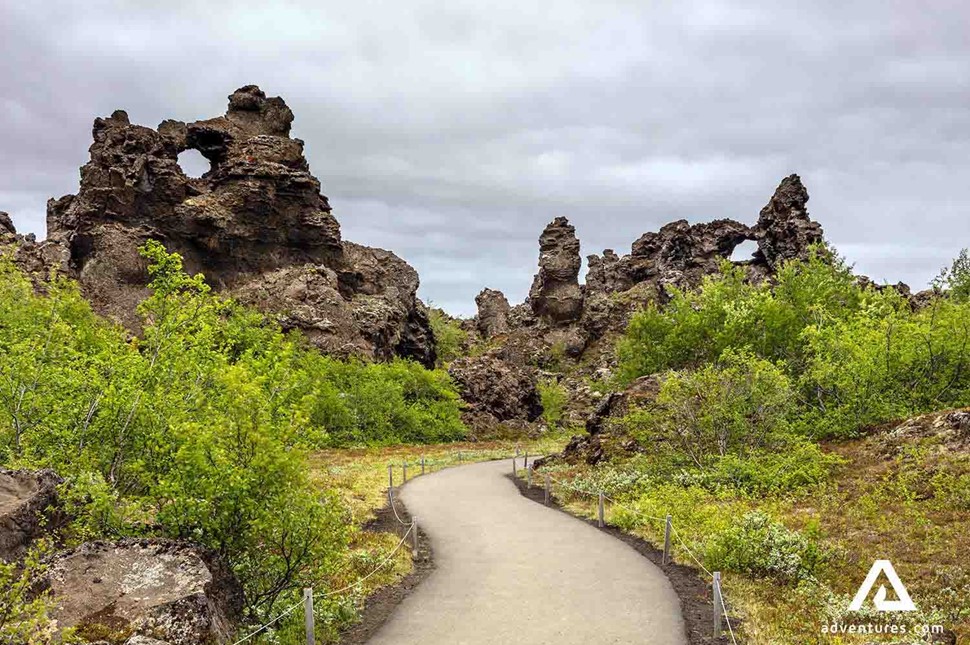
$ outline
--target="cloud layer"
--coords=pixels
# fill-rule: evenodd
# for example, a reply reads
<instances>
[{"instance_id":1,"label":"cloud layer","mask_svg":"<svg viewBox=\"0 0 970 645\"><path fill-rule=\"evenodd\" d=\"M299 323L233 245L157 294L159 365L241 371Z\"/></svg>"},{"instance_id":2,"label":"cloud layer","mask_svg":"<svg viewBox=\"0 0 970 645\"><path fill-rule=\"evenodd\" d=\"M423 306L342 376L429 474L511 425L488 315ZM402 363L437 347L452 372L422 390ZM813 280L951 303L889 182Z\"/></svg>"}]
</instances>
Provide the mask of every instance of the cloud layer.
<instances>
[{"instance_id":1,"label":"cloud layer","mask_svg":"<svg viewBox=\"0 0 970 645\"><path fill-rule=\"evenodd\" d=\"M576 226L586 254L612 247L623 253L637 236L678 217L699 221L728 216L752 224L780 178L794 171L801 174L812 196L810 208L832 241L864 274L921 287L970 240L970 41L966 40L970 8L962 2L762 2L758 8L742 2L458 2L256 3L57 3L5 3L0 11L0 210L10 211L19 229L43 234L45 200L76 190L78 166L85 163L92 119L123 107L136 122L153 126L166 118L190 120L223 114L228 93L250 82L286 99L296 115L293 135L304 139L312 170L320 178L347 239L392 249L420 270L423 297L456 313L473 313L475 295L484 285L504 290L514 302L525 297L536 263L538 233L553 216L567 215Z\"/></svg>"}]
</instances>

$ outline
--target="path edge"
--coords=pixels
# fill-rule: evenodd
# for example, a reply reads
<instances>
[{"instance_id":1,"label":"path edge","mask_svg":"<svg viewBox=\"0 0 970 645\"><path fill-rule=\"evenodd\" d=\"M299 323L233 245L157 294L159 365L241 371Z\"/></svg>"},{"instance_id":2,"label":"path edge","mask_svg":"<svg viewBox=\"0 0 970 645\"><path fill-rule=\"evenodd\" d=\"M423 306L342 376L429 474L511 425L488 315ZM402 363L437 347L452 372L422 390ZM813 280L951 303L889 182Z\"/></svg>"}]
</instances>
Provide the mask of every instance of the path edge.
<instances>
[{"instance_id":1,"label":"path edge","mask_svg":"<svg viewBox=\"0 0 970 645\"><path fill-rule=\"evenodd\" d=\"M720 645L731 642L725 635L720 638L713 637L713 599L710 585L691 567L674 563L662 564L663 552L652 543L644 539L625 532L615 526L608 524L604 527L599 527L596 520L577 515L564 508L555 498L551 497L548 506L578 520L627 544L643 557L659 568L667 577L679 599L686 638L689 645ZM525 481L510 473L505 476L515 485L522 496L545 507L544 488L536 486L529 487Z\"/></svg>"}]
</instances>

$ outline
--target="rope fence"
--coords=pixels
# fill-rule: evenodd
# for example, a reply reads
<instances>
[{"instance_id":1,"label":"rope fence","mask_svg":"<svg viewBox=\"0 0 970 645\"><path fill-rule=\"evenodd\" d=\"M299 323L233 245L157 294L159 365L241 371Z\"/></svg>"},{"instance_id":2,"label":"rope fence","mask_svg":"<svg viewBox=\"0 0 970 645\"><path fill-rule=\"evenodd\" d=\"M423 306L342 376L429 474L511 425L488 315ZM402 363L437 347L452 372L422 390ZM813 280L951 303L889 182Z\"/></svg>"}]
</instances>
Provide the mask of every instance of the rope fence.
<instances>
[{"instance_id":1,"label":"rope fence","mask_svg":"<svg viewBox=\"0 0 970 645\"><path fill-rule=\"evenodd\" d=\"M594 493L575 486L568 482L558 480L545 472L544 500L548 506L552 497L552 484L598 500L598 527L605 527L605 500L633 515L646 520L663 523L664 533L663 563L666 564L672 561L671 537L675 537L683 550L698 568L706 574L711 581L714 610L713 622L715 638L721 638L724 633L722 622L726 625L728 634L733 645L737 645L737 640L726 605L721 584L721 571L711 572L692 551L672 521L672 517L669 513L663 518L649 515L621 503L602 492ZM526 461L523 466L527 471L527 486L532 487L532 466ZM513 474L517 474L517 466L513 457Z\"/></svg>"},{"instance_id":2,"label":"rope fence","mask_svg":"<svg viewBox=\"0 0 970 645\"><path fill-rule=\"evenodd\" d=\"M722 620L726 627L732 643L737 645L737 641L725 603L721 586L721 573L709 571L689 547L681 534L673 524L671 515L662 518L647 515L621 503L602 492L594 493L580 488L544 473L544 500L547 505L552 501L552 484L579 494L596 498L598 502L598 526L605 527L605 501L642 519L664 523L663 564L672 562L672 538L676 538L684 552L711 580L714 603L714 633L716 638L723 636ZM418 528L417 519L413 517L408 521L401 517L396 507L394 469L399 468L401 473L400 486L408 481L408 467L420 468L420 474L414 474L411 478L437 471L452 465L460 465L468 461L475 461L475 453L457 450L456 461L444 460L429 463L425 457L411 464L406 461L388 464L388 480L387 499L395 520L405 531L398 543L369 573L350 584L315 597L321 599L341 594L359 586L382 570L411 537L413 553L418 554ZM305 588L301 601L285 609L270 621L260 626L232 645L241 645L267 630L303 606L305 615L306 645L315 645L314 626L314 594L312 588ZM523 456L521 450L516 448L512 460L512 475L518 476L517 461L522 458L528 487L532 489L534 463L530 463L528 450ZM503 459L508 457L493 457L489 450L487 455L493 459Z\"/></svg>"},{"instance_id":3,"label":"rope fence","mask_svg":"<svg viewBox=\"0 0 970 645\"><path fill-rule=\"evenodd\" d=\"M415 555L418 549L418 527L416 517L407 522L398 513L395 502L395 492L394 471L396 464L390 463L388 467L388 503L395 519L406 530L398 543L372 571L350 584L338 589L331 590L315 597L319 599L334 596L348 591L358 586L375 575L389 563L410 537L412 541L412 550ZM302 606L304 607L307 645L315 645L314 624L314 594L312 588L306 588L300 601L285 609L271 620L255 629L232 645L242 645L275 625ZM476 453L465 451L457 451L455 463L444 459L444 463L429 463L424 457L410 465L407 461L400 462L401 484L408 482L408 466L419 467L421 476L453 464L461 465L471 457L473 461ZM519 457L520 451L517 447L515 457ZM494 459L503 459L508 457L499 456ZM435 465L441 466L435 470Z\"/></svg>"}]
</instances>

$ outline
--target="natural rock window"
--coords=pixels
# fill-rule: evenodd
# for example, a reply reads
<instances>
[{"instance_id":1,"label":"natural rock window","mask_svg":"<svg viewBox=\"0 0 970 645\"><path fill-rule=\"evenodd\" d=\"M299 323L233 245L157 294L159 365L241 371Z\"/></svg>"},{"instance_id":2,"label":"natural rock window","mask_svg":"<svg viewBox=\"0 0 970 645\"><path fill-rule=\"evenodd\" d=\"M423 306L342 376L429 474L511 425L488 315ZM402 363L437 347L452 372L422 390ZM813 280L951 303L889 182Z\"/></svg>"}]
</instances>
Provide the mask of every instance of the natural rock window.
<instances>
[{"instance_id":1,"label":"natural rock window","mask_svg":"<svg viewBox=\"0 0 970 645\"><path fill-rule=\"evenodd\" d=\"M189 177L198 178L210 170L211 166L210 162L198 150L192 149L188 149L178 155L178 163L184 174Z\"/></svg>"},{"instance_id":2,"label":"natural rock window","mask_svg":"<svg viewBox=\"0 0 970 645\"><path fill-rule=\"evenodd\" d=\"M744 262L752 260L755 253L758 249L758 244L753 240L745 240L738 245L731 254L730 259L733 262Z\"/></svg>"}]
</instances>

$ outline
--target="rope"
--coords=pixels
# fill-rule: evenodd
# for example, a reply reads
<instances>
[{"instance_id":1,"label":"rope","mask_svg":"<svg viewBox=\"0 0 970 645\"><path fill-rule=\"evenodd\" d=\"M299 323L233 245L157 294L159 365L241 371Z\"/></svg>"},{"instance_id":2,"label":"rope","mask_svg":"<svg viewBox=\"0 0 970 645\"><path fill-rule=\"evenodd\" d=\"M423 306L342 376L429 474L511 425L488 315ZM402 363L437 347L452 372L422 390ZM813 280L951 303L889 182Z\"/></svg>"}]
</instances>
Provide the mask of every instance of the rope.
<instances>
[{"instance_id":1,"label":"rope","mask_svg":"<svg viewBox=\"0 0 970 645\"><path fill-rule=\"evenodd\" d=\"M397 552L405 542L411 533L415 528L413 521L397 545L385 558L377 567L364 577L359 579L353 583L337 590L332 590L319 597L323 598L338 594L351 589L356 586L365 581L377 573Z\"/></svg>"},{"instance_id":2,"label":"rope","mask_svg":"<svg viewBox=\"0 0 970 645\"><path fill-rule=\"evenodd\" d=\"M723 590L720 590L719 596L721 607L725 621L728 627L729 632L733 644L737 645L737 642L726 607L724 601L724 597Z\"/></svg>"},{"instance_id":3,"label":"rope","mask_svg":"<svg viewBox=\"0 0 970 645\"><path fill-rule=\"evenodd\" d=\"M303 599L287 609L271 621L263 625L240 640L236 641L233 645L239 645L247 641L274 624L284 617L290 614L297 608L304 604Z\"/></svg>"},{"instance_id":4,"label":"rope","mask_svg":"<svg viewBox=\"0 0 970 645\"><path fill-rule=\"evenodd\" d=\"M389 504L393 512L395 517L399 523L403 526L407 526L409 524L401 519L401 518L396 510L392 489L388 488L388 498Z\"/></svg>"},{"instance_id":5,"label":"rope","mask_svg":"<svg viewBox=\"0 0 970 645\"><path fill-rule=\"evenodd\" d=\"M704 566L689 548L684 540L679 533L675 526L671 524L672 531L677 537L683 548L690 556L697 565L699 567L709 576L713 578L713 574Z\"/></svg>"},{"instance_id":6,"label":"rope","mask_svg":"<svg viewBox=\"0 0 970 645\"><path fill-rule=\"evenodd\" d=\"M677 538L683 549L700 569L713 579L713 575L696 556L687 544L675 525L671 523L672 532ZM644 514L638 509L633 509L617 501L611 497L604 495L604 499L609 501L614 505L646 519L666 523L666 518L655 517ZM737 645L737 641L726 607L722 590L719 596L722 611L733 645ZM550 481L573 491L593 497L598 497L598 493L593 493L579 488L550 476Z\"/></svg>"},{"instance_id":7,"label":"rope","mask_svg":"<svg viewBox=\"0 0 970 645\"><path fill-rule=\"evenodd\" d=\"M349 590L370 578L383 568L400 549L415 528L415 523L412 522L407 531L393 550L369 573L365 576L357 580L353 583L342 588L330 591L317 597L324 598L335 595ZM281 613L272 620L258 628L233 644L238 645L247 641L278 622L291 613L297 608L303 605L305 601L301 600Z\"/></svg>"}]
</instances>

